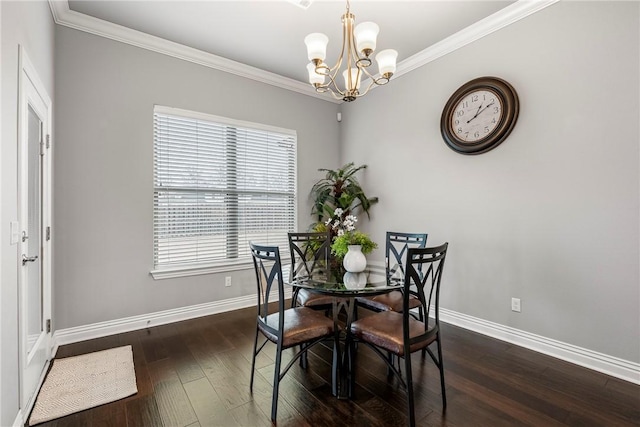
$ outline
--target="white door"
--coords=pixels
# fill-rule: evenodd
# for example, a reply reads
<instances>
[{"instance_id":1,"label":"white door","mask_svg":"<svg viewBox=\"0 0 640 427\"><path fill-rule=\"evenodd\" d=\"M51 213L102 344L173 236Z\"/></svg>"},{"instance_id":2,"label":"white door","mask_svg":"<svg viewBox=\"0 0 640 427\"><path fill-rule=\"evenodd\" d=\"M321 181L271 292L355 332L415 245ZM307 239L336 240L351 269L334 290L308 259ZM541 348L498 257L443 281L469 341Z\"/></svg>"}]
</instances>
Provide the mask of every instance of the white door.
<instances>
[{"instance_id":1,"label":"white door","mask_svg":"<svg viewBox=\"0 0 640 427\"><path fill-rule=\"evenodd\" d=\"M51 102L25 52L20 48L20 61L21 65L19 107L19 181L18 204L21 235L19 241L19 306L21 410L26 414L34 403L35 393L43 378L51 353L51 331L50 327L51 311L51 262L50 220L51 190L50 182L51 162L50 144L51 122Z\"/></svg>"}]
</instances>

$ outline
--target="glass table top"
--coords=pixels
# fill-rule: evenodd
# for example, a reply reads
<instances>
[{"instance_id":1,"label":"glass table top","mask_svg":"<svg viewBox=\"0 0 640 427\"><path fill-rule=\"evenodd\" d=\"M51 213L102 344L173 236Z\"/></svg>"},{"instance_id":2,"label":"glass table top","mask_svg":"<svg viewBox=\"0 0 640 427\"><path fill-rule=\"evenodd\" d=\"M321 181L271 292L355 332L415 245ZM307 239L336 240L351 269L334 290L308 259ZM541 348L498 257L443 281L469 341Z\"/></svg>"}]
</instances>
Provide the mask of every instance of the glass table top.
<instances>
[{"instance_id":1,"label":"glass table top","mask_svg":"<svg viewBox=\"0 0 640 427\"><path fill-rule=\"evenodd\" d=\"M312 271L310 275L306 274L298 274L295 278L291 277L291 266L287 266L283 268L284 285L294 286L326 294L338 296L373 295L379 294L402 288L403 284L402 280L395 278L387 280L385 267L369 266L363 272L357 273L352 273L346 272L342 269L328 272L324 269L316 269Z\"/></svg>"}]
</instances>

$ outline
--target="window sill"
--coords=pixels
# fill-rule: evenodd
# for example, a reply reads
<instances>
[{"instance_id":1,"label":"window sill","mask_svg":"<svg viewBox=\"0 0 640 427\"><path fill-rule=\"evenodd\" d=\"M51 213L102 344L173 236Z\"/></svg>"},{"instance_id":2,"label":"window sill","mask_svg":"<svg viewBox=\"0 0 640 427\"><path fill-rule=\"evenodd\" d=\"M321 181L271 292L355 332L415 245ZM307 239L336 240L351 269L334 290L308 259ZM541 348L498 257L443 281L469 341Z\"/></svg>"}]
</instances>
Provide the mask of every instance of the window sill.
<instances>
[{"instance_id":1,"label":"window sill","mask_svg":"<svg viewBox=\"0 0 640 427\"><path fill-rule=\"evenodd\" d=\"M150 273L155 280L159 280L208 274L248 270L253 269L253 265L251 261L244 261L237 263L215 264L191 266L168 267L151 270Z\"/></svg>"}]
</instances>

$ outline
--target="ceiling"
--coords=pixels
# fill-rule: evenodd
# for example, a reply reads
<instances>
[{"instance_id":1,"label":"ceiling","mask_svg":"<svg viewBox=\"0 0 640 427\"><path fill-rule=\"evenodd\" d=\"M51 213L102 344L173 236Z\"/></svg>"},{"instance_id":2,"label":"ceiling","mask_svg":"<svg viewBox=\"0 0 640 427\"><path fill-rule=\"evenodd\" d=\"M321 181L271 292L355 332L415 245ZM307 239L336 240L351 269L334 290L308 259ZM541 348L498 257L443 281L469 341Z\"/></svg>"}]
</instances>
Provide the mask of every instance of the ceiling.
<instances>
[{"instance_id":1,"label":"ceiling","mask_svg":"<svg viewBox=\"0 0 640 427\"><path fill-rule=\"evenodd\" d=\"M307 84L306 65L308 61L303 39L310 32L321 32L328 35L327 63L331 65L337 60L342 39L340 17L345 12L346 1L316 0L305 10L285 0L275 1L168 1L70 0L67 5L71 11L96 18L225 58ZM412 57L481 20L511 5L514 1L484 1L480 0L460 1L402 1L352 0L351 11L356 16L356 22L373 21L381 27L376 51L392 47L399 52L398 63L410 62Z\"/></svg>"}]
</instances>

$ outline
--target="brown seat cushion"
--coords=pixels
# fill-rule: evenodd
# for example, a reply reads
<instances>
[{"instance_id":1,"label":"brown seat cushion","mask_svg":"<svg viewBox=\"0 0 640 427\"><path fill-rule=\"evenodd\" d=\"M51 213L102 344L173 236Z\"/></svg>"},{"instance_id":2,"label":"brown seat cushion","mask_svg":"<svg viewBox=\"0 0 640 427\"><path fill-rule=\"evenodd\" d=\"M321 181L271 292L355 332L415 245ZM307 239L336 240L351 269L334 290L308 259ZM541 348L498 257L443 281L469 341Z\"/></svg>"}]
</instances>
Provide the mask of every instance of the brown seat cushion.
<instances>
[{"instance_id":1,"label":"brown seat cushion","mask_svg":"<svg viewBox=\"0 0 640 427\"><path fill-rule=\"evenodd\" d=\"M333 332L334 328L334 324L332 320L326 317L320 312L309 308L301 307L294 308L285 310L284 317L283 348L287 348L298 344L316 339L325 336L330 336ZM265 327L264 323L259 320L258 327L270 341L277 342L277 336L270 329L278 330L279 313L274 313L266 317L266 323L270 328Z\"/></svg>"},{"instance_id":2,"label":"brown seat cushion","mask_svg":"<svg viewBox=\"0 0 640 427\"><path fill-rule=\"evenodd\" d=\"M333 297L315 292L313 292L307 289L300 289L297 296L297 305L305 307L309 307L328 306L332 305L333 301Z\"/></svg>"},{"instance_id":3,"label":"brown seat cushion","mask_svg":"<svg viewBox=\"0 0 640 427\"><path fill-rule=\"evenodd\" d=\"M358 297L357 300L358 304L375 311L388 311L403 312L403 293L397 290L388 293L371 297ZM421 305L420 301L415 295L409 295L409 303L410 309L416 308Z\"/></svg>"},{"instance_id":4,"label":"brown seat cushion","mask_svg":"<svg viewBox=\"0 0 640 427\"><path fill-rule=\"evenodd\" d=\"M351 325L351 333L360 340L368 342L400 356L404 356L403 337L403 314L390 311L385 311L354 321ZM410 338L417 337L423 335L425 339L415 343L410 348L410 352L414 352L427 346L435 340L437 333L437 327L431 326L426 332L424 323L417 320L410 316L409 319L409 334Z\"/></svg>"}]
</instances>

